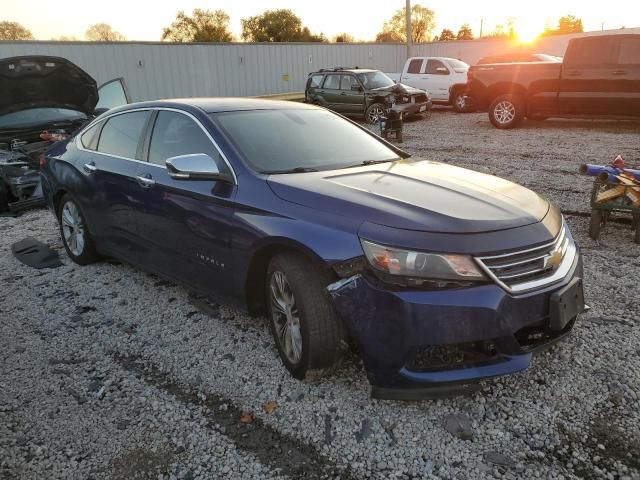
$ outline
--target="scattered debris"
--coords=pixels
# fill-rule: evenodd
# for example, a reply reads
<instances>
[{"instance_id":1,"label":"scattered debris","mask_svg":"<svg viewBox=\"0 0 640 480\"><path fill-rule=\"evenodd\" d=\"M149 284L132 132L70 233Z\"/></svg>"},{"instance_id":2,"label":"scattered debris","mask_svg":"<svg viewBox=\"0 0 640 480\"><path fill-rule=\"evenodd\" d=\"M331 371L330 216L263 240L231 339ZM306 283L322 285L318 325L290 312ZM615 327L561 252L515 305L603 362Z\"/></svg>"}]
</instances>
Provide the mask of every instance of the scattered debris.
<instances>
[{"instance_id":1,"label":"scattered debris","mask_svg":"<svg viewBox=\"0 0 640 480\"><path fill-rule=\"evenodd\" d=\"M59 254L41 242L31 237L28 237L18 242L14 243L11 247L14 257L23 263L34 268L40 269L47 268L55 268L63 265L59 258Z\"/></svg>"},{"instance_id":2,"label":"scattered debris","mask_svg":"<svg viewBox=\"0 0 640 480\"><path fill-rule=\"evenodd\" d=\"M268 400L270 401L265 402L262 407L265 413L270 414L272 414L278 407L277 402L272 400Z\"/></svg>"},{"instance_id":3,"label":"scattered debris","mask_svg":"<svg viewBox=\"0 0 640 480\"><path fill-rule=\"evenodd\" d=\"M460 414L449 414L444 418L445 429L452 435L463 440L471 440L473 437L473 431L471 421L466 415Z\"/></svg>"},{"instance_id":4,"label":"scattered debris","mask_svg":"<svg viewBox=\"0 0 640 480\"><path fill-rule=\"evenodd\" d=\"M253 415L249 412L243 411L241 414L240 419L239 419L241 423L248 424L252 423L254 419Z\"/></svg>"}]
</instances>

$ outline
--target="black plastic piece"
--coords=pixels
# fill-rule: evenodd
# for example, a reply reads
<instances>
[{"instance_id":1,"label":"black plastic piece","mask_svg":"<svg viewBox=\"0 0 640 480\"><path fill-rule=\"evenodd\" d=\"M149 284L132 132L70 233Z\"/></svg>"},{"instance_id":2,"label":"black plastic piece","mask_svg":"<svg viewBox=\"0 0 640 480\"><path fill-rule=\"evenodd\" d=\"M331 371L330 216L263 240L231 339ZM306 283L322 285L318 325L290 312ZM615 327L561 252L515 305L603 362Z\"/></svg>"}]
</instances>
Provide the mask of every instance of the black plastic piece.
<instances>
[{"instance_id":1,"label":"black plastic piece","mask_svg":"<svg viewBox=\"0 0 640 480\"><path fill-rule=\"evenodd\" d=\"M59 257L58 253L51 249L46 245L31 237L26 238L13 244L11 248L14 256L21 262L31 267L40 269L45 268L54 268L63 265Z\"/></svg>"},{"instance_id":2,"label":"black plastic piece","mask_svg":"<svg viewBox=\"0 0 640 480\"><path fill-rule=\"evenodd\" d=\"M579 314L583 312L585 307L584 294L582 282L582 278L576 277L571 282L561 289L553 293L550 300L550 328L555 331L563 330L567 324Z\"/></svg>"},{"instance_id":3,"label":"black plastic piece","mask_svg":"<svg viewBox=\"0 0 640 480\"><path fill-rule=\"evenodd\" d=\"M371 386L371 397L376 399L413 401L433 399L451 398L457 396L466 395L470 395L477 392L481 389L481 385L478 381L473 383L462 383L440 384L432 386L415 388L415 387L404 388Z\"/></svg>"}]
</instances>

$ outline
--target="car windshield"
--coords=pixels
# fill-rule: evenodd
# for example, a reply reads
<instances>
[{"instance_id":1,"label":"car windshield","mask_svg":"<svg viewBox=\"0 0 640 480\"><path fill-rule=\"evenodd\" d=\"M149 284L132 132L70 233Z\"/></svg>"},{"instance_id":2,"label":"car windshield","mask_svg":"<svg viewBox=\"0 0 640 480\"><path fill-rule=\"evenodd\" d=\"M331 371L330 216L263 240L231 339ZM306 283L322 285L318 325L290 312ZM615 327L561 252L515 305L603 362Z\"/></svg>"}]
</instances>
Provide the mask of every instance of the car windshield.
<instances>
[{"instance_id":1,"label":"car windshield","mask_svg":"<svg viewBox=\"0 0 640 480\"><path fill-rule=\"evenodd\" d=\"M357 126L335 114L321 109L283 109L227 112L211 114L212 119L217 122L246 160L250 167L261 173L281 173L336 169L367 163L397 160L399 155L383 143Z\"/></svg>"},{"instance_id":2,"label":"car windshield","mask_svg":"<svg viewBox=\"0 0 640 480\"><path fill-rule=\"evenodd\" d=\"M85 114L81 112L73 110L61 108L34 108L10 113L0 116L0 129L10 129L32 127L58 122L65 122L81 120L86 118Z\"/></svg>"},{"instance_id":3,"label":"car windshield","mask_svg":"<svg viewBox=\"0 0 640 480\"><path fill-rule=\"evenodd\" d=\"M466 63L456 59L447 59L447 61L452 68L457 69L468 69L469 65Z\"/></svg>"},{"instance_id":4,"label":"car windshield","mask_svg":"<svg viewBox=\"0 0 640 480\"><path fill-rule=\"evenodd\" d=\"M366 89L374 89L388 87L394 85L395 82L389 77L383 73L378 71L369 72L356 74Z\"/></svg>"}]
</instances>

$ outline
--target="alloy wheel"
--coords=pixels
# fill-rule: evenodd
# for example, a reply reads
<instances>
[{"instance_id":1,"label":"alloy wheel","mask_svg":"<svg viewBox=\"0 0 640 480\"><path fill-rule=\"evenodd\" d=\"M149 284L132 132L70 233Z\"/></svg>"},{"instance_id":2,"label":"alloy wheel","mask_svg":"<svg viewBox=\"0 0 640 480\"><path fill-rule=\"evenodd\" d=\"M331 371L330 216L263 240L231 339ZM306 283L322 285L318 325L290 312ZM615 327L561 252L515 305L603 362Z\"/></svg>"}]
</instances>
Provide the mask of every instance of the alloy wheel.
<instances>
[{"instance_id":1,"label":"alloy wheel","mask_svg":"<svg viewBox=\"0 0 640 480\"><path fill-rule=\"evenodd\" d=\"M372 108L368 111L368 115L367 119L369 123L373 124L378 122L380 117L383 116L384 112L383 108L378 106L377 106L373 108Z\"/></svg>"},{"instance_id":2,"label":"alloy wheel","mask_svg":"<svg viewBox=\"0 0 640 480\"><path fill-rule=\"evenodd\" d=\"M67 246L73 255L78 256L82 255L85 247L85 234L83 222L77 205L73 201L68 201L63 205L61 217L64 240Z\"/></svg>"},{"instance_id":3,"label":"alloy wheel","mask_svg":"<svg viewBox=\"0 0 640 480\"><path fill-rule=\"evenodd\" d=\"M461 111L465 109L465 106L466 104L464 95L458 95L455 100L456 105L459 110Z\"/></svg>"},{"instance_id":4,"label":"alloy wheel","mask_svg":"<svg viewBox=\"0 0 640 480\"><path fill-rule=\"evenodd\" d=\"M284 273L280 271L275 271L272 275L270 281L271 303L272 320L276 331L276 339L289 362L295 365L299 363L302 357L302 339L299 315L294 294Z\"/></svg>"},{"instance_id":5,"label":"alloy wheel","mask_svg":"<svg viewBox=\"0 0 640 480\"><path fill-rule=\"evenodd\" d=\"M493 112L495 120L501 125L505 125L513 121L516 115L516 110L515 106L511 101L503 100L496 105Z\"/></svg>"}]
</instances>

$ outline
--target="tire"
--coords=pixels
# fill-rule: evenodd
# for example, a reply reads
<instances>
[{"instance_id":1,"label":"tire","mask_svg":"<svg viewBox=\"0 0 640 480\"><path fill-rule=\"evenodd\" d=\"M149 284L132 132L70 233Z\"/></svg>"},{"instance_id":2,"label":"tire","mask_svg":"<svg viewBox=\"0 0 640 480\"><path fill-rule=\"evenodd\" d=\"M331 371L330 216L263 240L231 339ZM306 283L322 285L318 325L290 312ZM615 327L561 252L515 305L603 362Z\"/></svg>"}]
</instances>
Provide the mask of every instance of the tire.
<instances>
[{"instance_id":1,"label":"tire","mask_svg":"<svg viewBox=\"0 0 640 480\"><path fill-rule=\"evenodd\" d=\"M8 188L5 183L1 180L0 181L0 212L5 212L9 211L9 192Z\"/></svg>"},{"instance_id":2,"label":"tire","mask_svg":"<svg viewBox=\"0 0 640 480\"><path fill-rule=\"evenodd\" d=\"M510 129L519 125L525 117L525 104L520 96L512 94L505 94L497 97L491 104L489 108L489 117L491 122L496 128L503 129Z\"/></svg>"},{"instance_id":3,"label":"tire","mask_svg":"<svg viewBox=\"0 0 640 480\"><path fill-rule=\"evenodd\" d=\"M386 109L382 103L373 103L366 109L365 114L365 121L370 124L377 124L379 116L384 114Z\"/></svg>"},{"instance_id":4,"label":"tire","mask_svg":"<svg viewBox=\"0 0 640 480\"><path fill-rule=\"evenodd\" d=\"M266 286L267 309L271 331L282 361L293 377L300 379L316 379L333 370L340 362L348 345L346 330L334 310L325 288L332 280L329 274L320 270L309 260L300 253L278 254L270 262L267 273Z\"/></svg>"},{"instance_id":5,"label":"tire","mask_svg":"<svg viewBox=\"0 0 640 480\"><path fill-rule=\"evenodd\" d=\"M85 265L96 262L99 258L96 251L94 242L87 227L85 217L80 208L76 200L69 194L65 194L60 201L58 211L58 219L60 232L63 244L68 256L76 263L80 265Z\"/></svg>"},{"instance_id":6,"label":"tire","mask_svg":"<svg viewBox=\"0 0 640 480\"><path fill-rule=\"evenodd\" d=\"M593 240L598 240L603 222L603 211L601 210L593 209L591 213L590 223L589 230L589 235Z\"/></svg>"},{"instance_id":7,"label":"tire","mask_svg":"<svg viewBox=\"0 0 640 480\"><path fill-rule=\"evenodd\" d=\"M640 225L639 223L636 227L635 232L634 242L637 244L640 244Z\"/></svg>"},{"instance_id":8,"label":"tire","mask_svg":"<svg viewBox=\"0 0 640 480\"><path fill-rule=\"evenodd\" d=\"M455 111L459 113L467 113L471 111L470 107L467 103L465 99L465 94L463 90L458 90L453 93L451 103Z\"/></svg>"}]
</instances>

